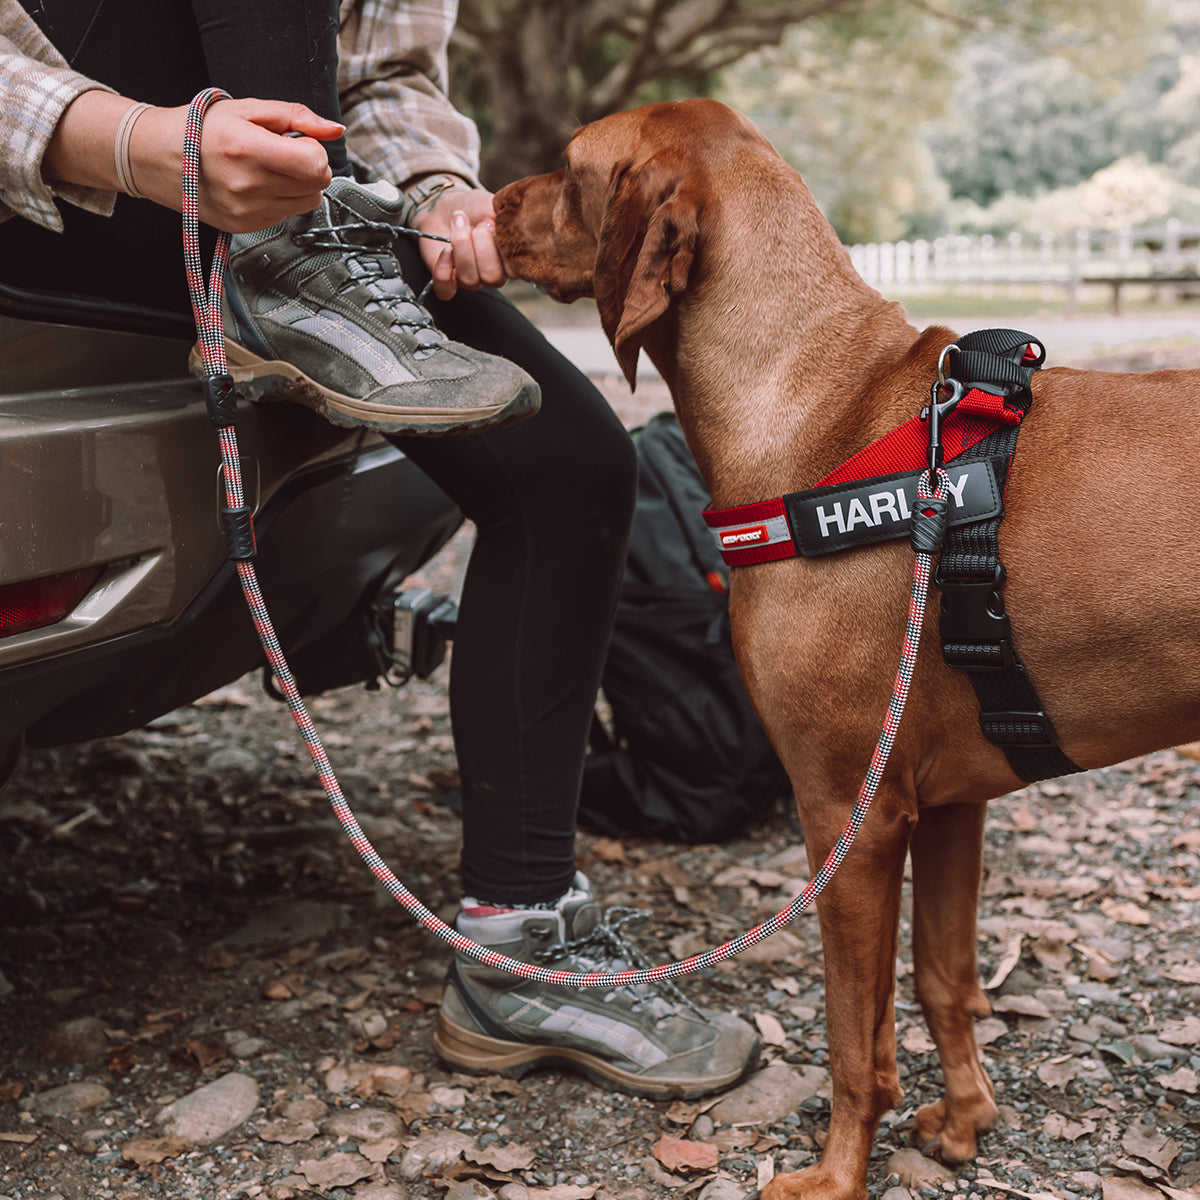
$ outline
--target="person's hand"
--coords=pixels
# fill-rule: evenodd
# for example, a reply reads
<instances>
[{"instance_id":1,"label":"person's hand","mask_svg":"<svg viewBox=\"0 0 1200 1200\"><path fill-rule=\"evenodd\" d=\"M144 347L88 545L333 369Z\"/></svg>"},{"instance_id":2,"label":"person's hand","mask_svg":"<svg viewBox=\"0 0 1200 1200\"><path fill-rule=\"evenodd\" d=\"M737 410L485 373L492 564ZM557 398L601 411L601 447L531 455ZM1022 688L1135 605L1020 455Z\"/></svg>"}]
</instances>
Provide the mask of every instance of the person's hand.
<instances>
[{"instance_id":1,"label":"person's hand","mask_svg":"<svg viewBox=\"0 0 1200 1200\"><path fill-rule=\"evenodd\" d=\"M285 218L317 208L332 177L325 151L317 142L338 137L345 127L320 117L301 104L232 98L214 103L205 114L200 146L199 217L205 223L233 233L254 231L274 225ZM138 119L130 146L133 176L138 190L149 198L177 210L181 207L182 144L187 108L150 108ZM306 135L302 137L282 136L293 131Z\"/></svg>"},{"instance_id":2,"label":"person's hand","mask_svg":"<svg viewBox=\"0 0 1200 1200\"><path fill-rule=\"evenodd\" d=\"M318 141L337 138L345 127L320 117L303 105L278 101L225 99L213 104L206 113L202 131L199 212L201 221L230 232L249 232L268 227L287 217L316 209L331 178L327 157ZM42 162L46 179L102 189L117 190L113 143L122 117L132 103L128 98L92 89L77 97L63 113ZM182 204L182 153L187 107L145 109L134 124L129 147L134 186L145 197L178 212ZM306 136L284 137L293 130Z\"/></svg>"},{"instance_id":3,"label":"person's hand","mask_svg":"<svg viewBox=\"0 0 1200 1200\"><path fill-rule=\"evenodd\" d=\"M413 225L418 231L450 238L450 244L419 238L420 251L432 275L435 294L442 300L449 300L460 286L469 289L502 285L509 277L495 242L495 218L492 193L484 189L471 189L465 185L461 188L448 189L439 193L413 217Z\"/></svg>"}]
</instances>

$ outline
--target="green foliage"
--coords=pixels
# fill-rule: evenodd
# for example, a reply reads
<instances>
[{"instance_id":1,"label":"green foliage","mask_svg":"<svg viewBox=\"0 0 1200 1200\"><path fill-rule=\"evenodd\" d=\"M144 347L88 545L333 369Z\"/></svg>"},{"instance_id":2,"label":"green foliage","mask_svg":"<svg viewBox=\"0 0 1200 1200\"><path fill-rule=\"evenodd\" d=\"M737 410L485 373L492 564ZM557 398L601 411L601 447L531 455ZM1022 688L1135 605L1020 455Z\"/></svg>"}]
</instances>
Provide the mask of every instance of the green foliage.
<instances>
[{"instance_id":1,"label":"green foliage","mask_svg":"<svg viewBox=\"0 0 1200 1200\"><path fill-rule=\"evenodd\" d=\"M1150 152L1147 124L1131 120L1126 92L1132 73L1148 56L1158 29L1141 0L948 0L935 8L918 2L878 3L864 1L790 30L779 50L763 52L728 71L717 94L749 113L802 173L844 241L885 240L940 232L945 227L951 196L969 195L980 205L1013 190L1028 192L1082 181L1135 145ZM1147 77L1137 76L1143 95L1170 87L1170 62L1156 58Z\"/></svg>"}]
</instances>

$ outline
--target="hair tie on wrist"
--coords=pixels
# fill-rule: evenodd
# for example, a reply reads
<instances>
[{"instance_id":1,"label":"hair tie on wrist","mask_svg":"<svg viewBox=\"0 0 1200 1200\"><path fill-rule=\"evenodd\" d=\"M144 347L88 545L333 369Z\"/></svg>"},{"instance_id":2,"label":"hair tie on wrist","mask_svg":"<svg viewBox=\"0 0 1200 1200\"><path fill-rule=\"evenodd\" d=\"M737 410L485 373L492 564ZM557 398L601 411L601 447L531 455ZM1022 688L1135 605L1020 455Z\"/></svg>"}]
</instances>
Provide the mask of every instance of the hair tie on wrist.
<instances>
[{"instance_id":1,"label":"hair tie on wrist","mask_svg":"<svg viewBox=\"0 0 1200 1200\"><path fill-rule=\"evenodd\" d=\"M115 169L119 188L124 193L135 198L143 198L143 194L138 191L133 176L130 150L133 130L140 115L152 105L145 103L132 104L124 113L117 129L114 146Z\"/></svg>"}]
</instances>

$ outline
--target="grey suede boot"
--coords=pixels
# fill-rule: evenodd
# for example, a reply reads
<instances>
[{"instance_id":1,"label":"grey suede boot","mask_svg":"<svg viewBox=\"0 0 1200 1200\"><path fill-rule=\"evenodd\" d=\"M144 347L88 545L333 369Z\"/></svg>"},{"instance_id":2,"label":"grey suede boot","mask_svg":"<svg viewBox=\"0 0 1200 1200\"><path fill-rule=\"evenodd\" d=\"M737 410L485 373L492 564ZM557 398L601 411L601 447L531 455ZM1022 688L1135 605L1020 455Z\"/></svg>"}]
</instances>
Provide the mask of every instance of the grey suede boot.
<instances>
[{"instance_id":1,"label":"grey suede boot","mask_svg":"<svg viewBox=\"0 0 1200 1200\"><path fill-rule=\"evenodd\" d=\"M448 340L436 327L401 276L392 247L403 206L402 196L388 183L361 184L350 178L334 177L319 208L257 233L233 235L224 292L223 319L229 371L243 395L293 400L315 409L335 425L368 427L386 432L431 435L493 428L535 413L541 400L537 384L515 364ZM204 374L197 347L190 359L193 373Z\"/></svg>"},{"instance_id":2,"label":"grey suede boot","mask_svg":"<svg viewBox=\"0 0 1200 1200\"><path fill-rule=\"evenodd\" d=\"M443 1058L460 1069L518 1077L537 1066L566 1066L633 1094L656 1098L691 1098L721 1089L738 1081L756 1065L760 1048L757 1032L735 1016L696 1009L674 986L577 990L528 981L456 953L445 984L434 1044ZM622 940L609 915L602 914L583 875L576 875L576 886L551 909L519 909L486 916L459 915L455 926L464 936L517 960L570 971L611 973L643 965L639 955Z\"/></svg>"}]
</instances>

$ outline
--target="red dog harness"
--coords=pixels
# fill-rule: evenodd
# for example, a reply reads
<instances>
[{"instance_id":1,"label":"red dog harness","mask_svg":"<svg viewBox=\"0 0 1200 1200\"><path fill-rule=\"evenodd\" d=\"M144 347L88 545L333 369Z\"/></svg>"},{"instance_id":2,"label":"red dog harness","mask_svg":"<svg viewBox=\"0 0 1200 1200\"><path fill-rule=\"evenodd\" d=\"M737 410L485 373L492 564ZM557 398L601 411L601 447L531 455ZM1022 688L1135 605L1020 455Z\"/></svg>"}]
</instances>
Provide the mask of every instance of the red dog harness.
<instances>
[{"instance_id":1,"label":"red dog harness","mask_svg":"<svg viewBox=\"0 0 1200 1200\"><path fill-rule=\"evenodd\" d=\"M1037 339L1013 330L983 330L965 336L942 352L928 409L849 458L812 488L766 501L703 513L726 564L736 567L800 556L811 557L910 535L918 479L928 468L939 467L948 475L945 538L935 579L942 591L941 636L944 661L967 672L980 704L980 725L985 737L1002 748L1015 772L1028 783L1081 770L1060 749L1054 728L1016 651L1001 594L1006 574L999 558L998 531L1018 429L1032 399L1030 380L1045 358L1045 349ZM941 368L948 359L954 376L948 379Z\"/></svg>"},{"instance_id":2,"label":"red dog harness","mask_svg":"<svg viewBox=\"0 0 1200 1200\"><path fill-rule=\"evenodd\" d=\"M924 412L868 446L821 479L815 488L770 500L724 509L706 509L703 514L726 564L735 567L799 556L813 556L908 535L917 479L928 464L930 445L929 421ZM1006 398L977 385L964 393L941 427L944 458L949 463L993 433L999 425L1019 425L1025 409L1006 404ZM989 461L970 468L949 469L951 504L948 520L951 526L1000 514L1002 500Z\"/></svg>"}]
</instances>

